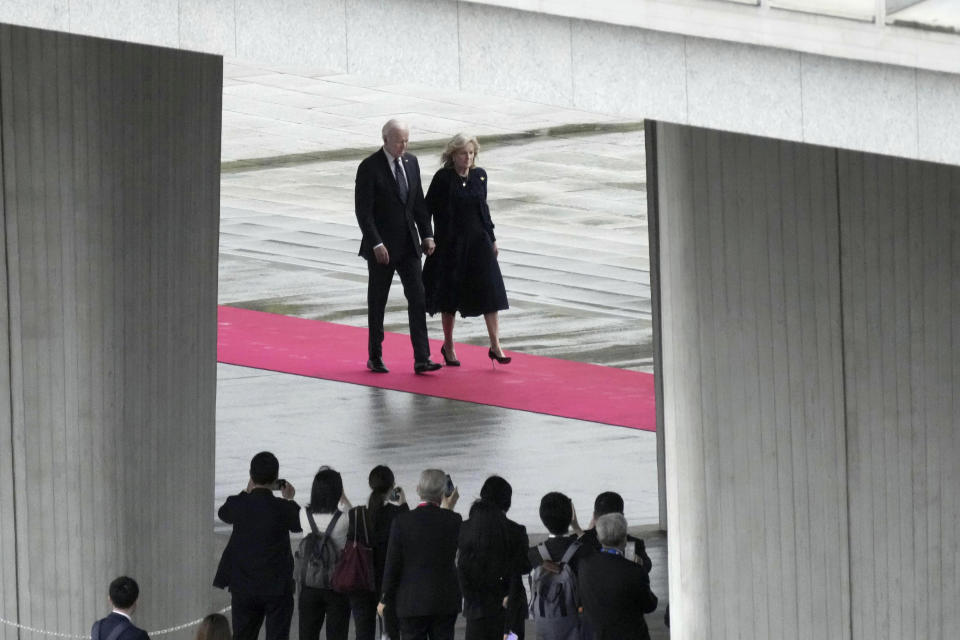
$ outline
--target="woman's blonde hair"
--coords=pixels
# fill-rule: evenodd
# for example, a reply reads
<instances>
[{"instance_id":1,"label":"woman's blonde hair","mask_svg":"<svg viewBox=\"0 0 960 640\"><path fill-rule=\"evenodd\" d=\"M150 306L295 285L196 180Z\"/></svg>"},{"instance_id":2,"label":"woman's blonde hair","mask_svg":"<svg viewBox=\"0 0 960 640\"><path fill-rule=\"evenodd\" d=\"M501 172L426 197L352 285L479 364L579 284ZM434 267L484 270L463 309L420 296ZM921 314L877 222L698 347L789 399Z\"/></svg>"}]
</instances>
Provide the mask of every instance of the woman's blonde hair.
<instances>
[{"instance_id":1,"label":"woman's blonde hair","mask_svg":"<svg viewBox=\"0 0 960 640\"><path fill-rule=\"evenodd\" d=\"M468 144L472 144L474 148L474 162L470 168L474 167L480 150L480 146L476 137L465 133L458 133L449 141L441 155L441 160L442 166L448 168L453 166L453 155L457 152L465 148Z\"/></svg>"}]
</instances>

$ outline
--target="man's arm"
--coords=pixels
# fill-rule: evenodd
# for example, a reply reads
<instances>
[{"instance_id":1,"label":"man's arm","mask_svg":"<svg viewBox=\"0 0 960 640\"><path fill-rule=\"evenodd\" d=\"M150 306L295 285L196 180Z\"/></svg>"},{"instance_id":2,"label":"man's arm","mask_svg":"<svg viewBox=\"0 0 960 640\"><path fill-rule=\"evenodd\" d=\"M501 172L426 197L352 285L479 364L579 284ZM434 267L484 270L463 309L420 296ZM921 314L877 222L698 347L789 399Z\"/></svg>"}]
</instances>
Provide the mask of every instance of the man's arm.
<instances>
[{"instance_id":1,"label":"man's arm","mask_svg":"<svg viewBox=\"0 0 960 640\"><path fill-rule=\"evenodd\" d=\"M355 185L355 212L358 223L364 238L369 242L371 248L383 244L375 224L374 214L375 196L375 180L368 162L362 162L358 168Z\"/></svg>"},{"instance_id":2,"label":"man's arm","mask_svg":"<svg viewBox=\"0 0 960 640\"><path fill-rule=\"evenodd\" d=\"M413 164L417 175L416 188L411 191L414 198L413 209L414 219L420 236L425 245L427 239L430 239L432 246L434 233L432 228L430 211L427 206L423 191L421 174L418 163L414 157Z\"/></svg>"},{"instance_id":3,"label":"man's arm","mask_svg":"<svg viewBox=\"0 0 960 640\"><path fill-rule=\"evenodd\" d=\"M658 598L652 591L650 587L649 574L638 565L636 567L642 570L637 574L635 589L637 604L644 614L650 613L656 610L658 603Z\"/></svg>"},{"instance_id":4,"label":"man's arm","mask_svg":"<svg viewBox=\"0 0 960 640\"><path fill-rule=\"evenodd\" d=\"M218 516L225 524L234 524L236 519L237 503L239 496L228 496L225 502L218 511Z\"/></svg>"}]
</instances>

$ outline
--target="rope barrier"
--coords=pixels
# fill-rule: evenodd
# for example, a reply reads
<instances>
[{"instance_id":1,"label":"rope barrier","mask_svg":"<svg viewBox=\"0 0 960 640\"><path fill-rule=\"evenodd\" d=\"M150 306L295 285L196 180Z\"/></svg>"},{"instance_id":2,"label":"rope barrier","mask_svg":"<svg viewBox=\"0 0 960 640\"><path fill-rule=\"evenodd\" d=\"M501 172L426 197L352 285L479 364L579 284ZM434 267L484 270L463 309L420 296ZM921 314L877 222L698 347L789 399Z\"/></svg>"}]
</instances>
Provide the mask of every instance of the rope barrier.
<instances>
[{"instance_id":1,"label":"rope barrier","mask_svg":"<svg viewBox=\"0 0 960 640\"><path fill-rule=\"evenodd\" d=\"M80 635L49 631L40 629L8 620L0 616L0 623L21 630L51 637L75 640L90 640L90 635L86 634ZM185 629L200 624L204 618L199 619L172 627L155 631L147 631L148 635L152 637L157 636L164 635ZM231 606L227 606L217 612L223 614L231 610Z\"/></svg>"}]
</instances>

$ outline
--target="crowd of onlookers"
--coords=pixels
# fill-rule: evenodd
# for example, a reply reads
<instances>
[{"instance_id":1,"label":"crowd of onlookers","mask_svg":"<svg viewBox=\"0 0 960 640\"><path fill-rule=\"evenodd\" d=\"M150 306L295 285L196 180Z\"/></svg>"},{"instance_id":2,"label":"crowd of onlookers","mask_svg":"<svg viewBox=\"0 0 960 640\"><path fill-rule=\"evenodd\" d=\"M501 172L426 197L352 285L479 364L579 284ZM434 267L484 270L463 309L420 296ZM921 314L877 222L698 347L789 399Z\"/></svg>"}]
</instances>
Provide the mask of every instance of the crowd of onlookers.
<instances>
[{"instance_id":1,"label":"crowd of onlookers","mask_svg":"<svg viewBox=\"0 0 960 640\"><path fill-rule=\"evenodd\" d=\"M326 640L346 640L352 616L356 640L453 640L457 616L464 615L467 640L518 640L524 638L525 621L532 618L537 640L640 640L650 638L644 615L657 609L657 598L650 589L649 572L652 565L642 540L628 535L622 496L612 492L601 493L596 499L589 528L581 529L570 497L554 491L541 498L539 515L550 536L531 548L525 527L507 518L512 498L512 486L500 476L488 477L464 520L455 510L460 493L448 474L433 468L420 473L416 504L410 503L387 466L376 466L369 473L370 494L365 504L354 506L346 498L340 473L326 465L316 472L305 507L297 505L295 487L279 477L279 462L271 452L261 452L252 458L247 489L228 498L218 511L219 518L234 527L217 569L213 585L230 589L234 640L255 640L265 622L267 640L287 640L295 604L299 612L299 640L318 640L325 625ZM92 640L146 640L146 634L128 622L137 595L114 590L119 578L109 589L115 612L93 627ZM224 617L214 613L201 624L202 640L223 640L232 635Z\"/></svg>"}]
</instances>

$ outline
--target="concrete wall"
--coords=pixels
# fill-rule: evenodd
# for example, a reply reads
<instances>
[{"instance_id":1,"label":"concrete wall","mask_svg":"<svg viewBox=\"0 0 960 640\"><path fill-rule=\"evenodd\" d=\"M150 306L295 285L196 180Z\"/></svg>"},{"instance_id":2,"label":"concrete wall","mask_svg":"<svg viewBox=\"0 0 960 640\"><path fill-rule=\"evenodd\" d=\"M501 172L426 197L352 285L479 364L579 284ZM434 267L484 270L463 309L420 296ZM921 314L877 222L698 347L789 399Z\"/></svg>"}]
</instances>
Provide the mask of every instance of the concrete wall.
<instances>
[{"instance_id":1,"label":"concrete wall","mask_svg":"<svg viewBox=\"0 0 960 640\"><path fill-rule=\"evenodd\" d=\"M82 635L107 609L106 590L110 579L122 574L134 575L143 589L137 622L151 630L203 616L211 606L212 513L216 363L216 291L219 212L219 149L222 67L219 57L0 25L0 133L2 137L2 211L0 277L0 556L0 615L45 630ZM0 639L41 637L0 625Z\"/></svg>"},{"instance_id":2,"label":"concrete wall","mask_svg":"<svg viewBox=\"0 0 960 640\"><path fill-rule=\"evenodd\" d=\"M307 66L318 72L359 74L394 84L409 82L503 96L636 118L643 118L960 165L960 109L960 36L892 27L713 0L598 0L588 3L577 0L487 0L479 3L450 0L110 0L9 0L0 5L0 20L223 54L264 63Z\"/></svg>"},{"instance_id":3,"label":"concrete wall","mask_svg":"<svg viewBox=\"0 0 960 640\"><path fill-rule=\"evenodd\" d=\"M960 398L957 315L960 300L960 168L659 123L655 139L659 233L663 402L668 506L671 618L674 638L951 638L960 635L958 541L955 532L960 521L960 426L955 409Z\"/></svg>"}]
</instances>

